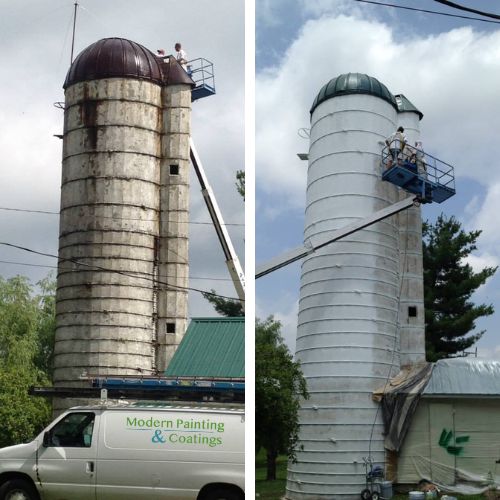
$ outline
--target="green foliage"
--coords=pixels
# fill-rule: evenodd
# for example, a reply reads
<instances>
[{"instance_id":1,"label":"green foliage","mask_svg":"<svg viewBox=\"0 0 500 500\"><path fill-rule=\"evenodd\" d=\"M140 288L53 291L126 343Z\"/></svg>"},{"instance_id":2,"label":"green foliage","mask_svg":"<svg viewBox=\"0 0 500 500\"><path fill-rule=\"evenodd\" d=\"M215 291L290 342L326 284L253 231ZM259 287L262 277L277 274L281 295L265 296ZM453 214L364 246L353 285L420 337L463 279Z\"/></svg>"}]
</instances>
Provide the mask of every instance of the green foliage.
<instances>
[{"instance_id":1,"label":"green foliage","mask_svg":"<svg viewBox=\"0 0 500 500\"><path fill-rule=\"evenodd\" d=\"M238 192L245 200L245 171L241 170L238 170L236 174L236 180L237 178L236 187Z\"/></svg>"},{"instance_id":2,"label":"green foliage","mask_svg":"<svg viewBox=\"0 0 500 500\"><path fill-rule=\"evenodd\" d=\"M475 328L475 319L493 314L493 306L484 304L476 305L470 300L473 293L496 272L497 267L486 267L477 274L464 260L473 251L477 249L476 242L482 231L465 232L458 221L453 217L447 218L442 213L434 224L424 223L423 231L424 294L426 329L426 352L428 361L434 361L451 356L467 349L480 339L485 330L469 335Z\"/></svg>"},{"instance_id":3,"label":"green foliage","mask_svg":"<svg viewBox=\"0 0 500 500\"><path fill-rule=\"evenodd\" d=\"M225 299L221 297L214 295L217 292L211 288L210 294L202 292L203 297L212 304L217 312L223 316L230 317L241 317L245 315L242 302L235 300L229 299Z\"/></svg>"},{"instance_id":4,"label":"green foliage","mask_svg":"<svg viewBox=\"0 0 500 500\"><path fill-rule=\"evenodd\" d=\"M39 378L33 370L20 368L16 369L11 367L10 369L0 368L0 447L31 441L47 424L50 420L51 412L50 404L44 398L36 398L28 395L29 386L47 383L46 379Z\"/></svg>"},{"instance_id":5,"label":"green foliage","mask_svg":"<svg viewBox=\"0 0 500 500\"><path fill-rule=\"evenodd\" d=\"M28 388L33 385L45 385L49 384L48 371L43 368L48 366L48 361L42 361L42 352L51 353L53 346L44 344L43 339L53 338L53 332L49 334L50 326L49 316L54 315L52 310L48 307L50 290L55 290L49 279L40 284L42 291L47 292L47 299L35 296L26 277L17 276L7 280L0 278L0 447L31 440L50 420L51 407L46 400L28 396ZM35 360L39 358L39 365Z\"/></svg>"},{"instance_id":6,"label":"green foliage","mask_svg":"<svg viewBox=\"0 0 500 500\"><path fill-rule=\"evenodd\" d=\"M48 378L52 380L53 366L53 354L55 339L56 318L55 317L55 301L56 283L51 275L37 283L42 293L37 298L38 307L37 328L37 350L34 361L36 366L42 371L47 374Z\"/></svg>"},{"instance_id":7,"label":"green foliage","mask_svg":"<svg viewBox=\"0 0 500 500\"><path fill-rule=\"evenodd\" d=\"M300 398L308 398L306 383L300 368L300 363L294 361L280 333L281 324L270 317L264 321L256 320L255 376L256 426L256 449L265 448L267 453L267 480L276 479L276 459L279 454L287 454L290 460L295 461L295 451L298 438L298 412L300 404Z\"/></svg>"}]
</instances>

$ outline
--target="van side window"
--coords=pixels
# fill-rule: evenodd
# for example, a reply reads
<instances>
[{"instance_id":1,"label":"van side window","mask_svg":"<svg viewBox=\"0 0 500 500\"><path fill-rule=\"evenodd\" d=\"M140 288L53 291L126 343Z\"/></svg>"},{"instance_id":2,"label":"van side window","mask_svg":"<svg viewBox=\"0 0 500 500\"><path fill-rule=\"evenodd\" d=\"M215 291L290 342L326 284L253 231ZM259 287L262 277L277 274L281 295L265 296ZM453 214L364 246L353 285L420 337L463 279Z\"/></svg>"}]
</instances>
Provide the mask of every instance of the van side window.
<instances>
[{"instance_id":1,"label":"van side window","mask_svg":"<svg viewBox=\"0 0 500 500\"><path fill-rule=\"evenodd\" d=\"M85 413L79 412L69 414L54 426L49 432L49 438L48 440L49 446L68 447L90 447L92 443L92 436L95 417L95 413Z\"/></svg>"}]
</instances>

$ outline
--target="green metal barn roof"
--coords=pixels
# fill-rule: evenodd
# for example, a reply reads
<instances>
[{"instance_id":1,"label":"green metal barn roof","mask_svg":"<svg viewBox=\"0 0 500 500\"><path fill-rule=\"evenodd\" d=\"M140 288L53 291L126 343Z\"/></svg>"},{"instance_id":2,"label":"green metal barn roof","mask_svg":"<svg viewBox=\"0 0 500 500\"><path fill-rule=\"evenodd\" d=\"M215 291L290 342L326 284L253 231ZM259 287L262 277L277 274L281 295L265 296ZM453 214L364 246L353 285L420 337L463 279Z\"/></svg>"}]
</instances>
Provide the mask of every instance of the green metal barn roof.
<instances>
[{"instance_id":1,"label":"green metal barn roof","mask_svg":"<svg viewBox=\"0 0 500 500\"><path fill-rule=\"evenodd\" d=\"M165 375L170 376L215 377L222 378L244 378L244 317L228 318L218 317L216 318L193 318L190 323L185 335L166 370Z\"/></svg>"}]
</instances>

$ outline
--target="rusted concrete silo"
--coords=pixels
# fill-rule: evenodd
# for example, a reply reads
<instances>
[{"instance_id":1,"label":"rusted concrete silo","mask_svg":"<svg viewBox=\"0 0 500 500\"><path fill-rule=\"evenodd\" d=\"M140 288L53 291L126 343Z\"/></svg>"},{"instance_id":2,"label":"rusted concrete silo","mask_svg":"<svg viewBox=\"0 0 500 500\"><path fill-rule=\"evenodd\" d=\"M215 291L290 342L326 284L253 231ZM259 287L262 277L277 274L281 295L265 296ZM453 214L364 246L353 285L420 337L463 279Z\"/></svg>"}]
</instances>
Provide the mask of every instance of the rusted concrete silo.
<instances>
[{"instance_id":1,"label":"rusted concrete silo","mask_svg":"<svg viewBox=\"0 0 500 500\"><path fill-rule=\"evenodd\" d=\"M164 104L162 142L160 170L160 231L159 264L160 285L158 299L158 318L159 344L163 347L159 349L158 364L163 370L171 359L187 328L188 282L188 226L189 204L190 131L191 87L182 82L165 86L162 91L162 100ZM166 281L176 286L165 286Z\"/></svg>"},{"instance_id":2,"label":"rusted concrete silo","mask_svg":"<svg viewBox=\"0 0 500 500\"><path fill-rule=\"evenodd\" d=\"M57 304L57 323L54 364L54 384L60 386L80 386L82 373L99 375L116 374L128 375L149 374L162 371L185 330L187 318L187 292L180 287L187 287L188 263L187 244L188 202L188 172L191 89L193 82L173 58L164 62L138 43L118 38L109 38L98 41L81 52L70 68L65 81L65 120L63 149Z\"/></svg>"}]
</instances>

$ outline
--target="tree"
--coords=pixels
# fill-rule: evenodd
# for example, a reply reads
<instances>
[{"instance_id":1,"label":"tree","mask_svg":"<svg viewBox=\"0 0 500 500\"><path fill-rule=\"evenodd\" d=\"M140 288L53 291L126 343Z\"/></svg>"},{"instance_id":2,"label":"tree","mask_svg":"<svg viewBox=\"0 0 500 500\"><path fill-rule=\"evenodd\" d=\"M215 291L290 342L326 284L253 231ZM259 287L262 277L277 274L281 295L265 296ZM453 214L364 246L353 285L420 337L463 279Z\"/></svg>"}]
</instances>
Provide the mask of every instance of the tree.
<instances>
[{"instance_id":1,"label":"tree","mask_svg":"<svg viewBox=\"0 0 500 500\"><path fill-rule=\"evenodd\" d=\"M298 438L298 412L300 405L300 398L308 398L306 383L301 370L299 362L295 362L283 340L280 331L282 325L271 317L264 321L256 320L255 378L256 432L256 445L258 450L262 447L266 450L267 472L267 480L276 480L276 460L279 454L286 453L291 461L295 461L295 451Z\"/></svg>"},{"instance_id":2,"label":"tree","mask_svg":"<svg viewBox=\"0 0 500 500\"><path fill-rule=\"evenodd\" d=\"M51 274L49 276L37 283L42 293L36 297L38 309L37 322L37 334L36 338L37 344L37 351L34 358L35 366L45 373L51 381L53 370L53 356L55 340L56 319L55 314L55 304L56 282Z\"/></svg>"},{"instance_id":3,"label":"tree","mask_svg":"<svg viewBox=\"0 0 500 500\"><path fill-rule=\"evenodd\" d=\"M241 170L238 170L236 174L236 180L237 178L236 187L238 192L243 198L245 201L245 171Z\"/></svg>"},{"instance_id":4,"label":"tree","mask_svg":"<svg viewBox=\"0 0 500 500\"><path fill-rule=\"evenodd\" d=\"M23 277L17 276L7 280L0 277L0 420L2 424L0 435L0 443L1 447L31 440L50 420L51 408L45 399L28 396L28 388L33 385L48 385L49 381L47 373L35 364L35 359L39 352L38 329L41 317L39 298L33 295L33 291L27 279Z\"/></svg>"},{"instance_id":5,"label":"tree","mask_svg":"<svg viewBox=\"0 0 500 500\"><path fill-rule=\"evenodd\" d=\"M482 337L484 330L474 334L467 335L475 329L475 319L493 314L493 306L484 304L476 305L470 300L474 291L496 272L497 267L486 267L476 274L470 265L465 262L466 257L477 248L476 243L481 231L464 232L460 223L453 216L449 218L441 214L434 224L424 223L423 228L424 295L426 330L426 352L428 361L434 361L451 356L470 347Z\"/></svg>"},{"instance_id":6,"label":"tree","mask_svg":"<svg viewBox=\"0 0 500 500\"><path fill-rule=\"evenodd\" d=\"M202 292L203 297L207 300L213 305L215 310L220 314L224 316L231 317L241 317L245 315L242 302L236 300L223 298L216 295L216 291L211 288L210 293Z\"/></svg>"}]
</instances>

